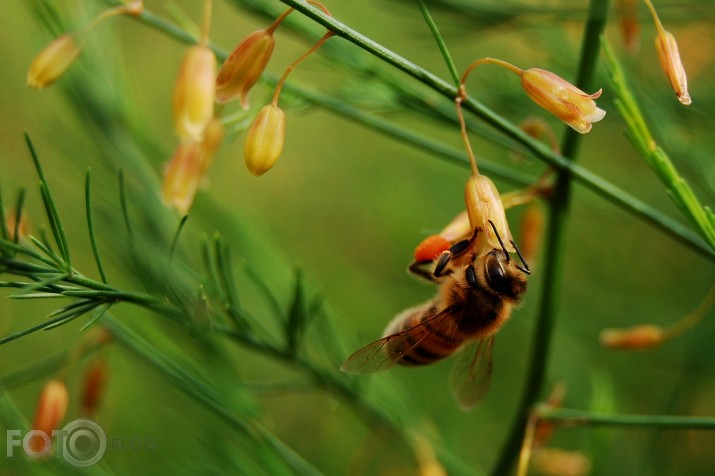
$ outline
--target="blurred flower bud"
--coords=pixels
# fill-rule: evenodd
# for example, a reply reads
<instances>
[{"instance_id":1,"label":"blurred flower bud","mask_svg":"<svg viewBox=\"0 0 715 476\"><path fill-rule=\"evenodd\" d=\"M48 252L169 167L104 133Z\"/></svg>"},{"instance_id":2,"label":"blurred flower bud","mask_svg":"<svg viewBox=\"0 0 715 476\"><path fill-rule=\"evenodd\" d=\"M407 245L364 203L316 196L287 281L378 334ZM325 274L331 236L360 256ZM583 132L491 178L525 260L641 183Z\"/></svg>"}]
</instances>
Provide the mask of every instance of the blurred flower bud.
<instances>
[{"instance_id":1,"label":"blurred flower bud","mask_svg":"<svg viewBox=\"0 0 715 476\"><path fill-rule=\"evenodd\" d=\"M212 163L214 157L224 138L224 126L222 120L215 116L208 124L205 129L202 143L203 161L202 175L204 175Z\"/></svg>"},{"instance_id":2,"label":"blurred flower bud","mask_svg":"<svg viewBox=\"0 0 715 476\"><path fill-rule=\"evenodd\" d=\"M416 248L414 254L414 260L418 263L432 261L444 251L450 248L451 243L440 235L432 235L425 238Z\"/></svg>"},{"instance_id":3,"label":"blurred flower bud","mask_svg":"<svg viewBox=\"0 0 715 476\"><path fill-rule=\"evenodd\" d=\"M492 249L501 249L501 245L490 222L493 223L505 247L508 252L515 252L515 248L511 243L512 237L505 214L504 208L499 193L494 184L488 177L481 175L472 175L468 181L465 192L466 207L471 229L479 228L483 231L477 236L477 240L481 240L481 250L486 253Z\"/></svg>"},{"instance_id":4,"label":"blurred flower bud","mask_svg":"<svg viewBox=\"0 0 715 476\"><path fill-rule=\"evenodd\" d=\"M622 37L626 51L633 53L639 49L639 42L640 24L638 16L638 6L639 0L618 0L617 4L617 8L619 15L619 23Z\"/></svg>"},{"instance_id":5,"label":"blurred flower bud","mask_svg":"<svg viewBox=\"0 0 715 476\"><path fill-rule=\"evenodd\" d=\"M51 380L45 384L41 392L37 405L34 422L32 428L43 432L47 435L52 435L52 431L57 429L60 423L64 417L68 406L68 392L64 383L58 380ZM34 435L29 442L30 447L34 453L49 454L51 448L45 439L38 435Z\"/></svg>"},{"instance_id":6,"label":"blurred flower bud","mask_svg":"<svg viewBox=\"0 0 715 476\"><path fill-rule=\"evenodd\" d=\"M585 93L560 77L548 71L537 68L531 68L524 71L521 75L522 86L531 99L543 108L557 116L561 120L579 133L586 133L591 130L593 122L598 122L605 116L606 112L596 106L594 100L601 96L602 90L590 95Z\"/></svg>"},{"instance_id":7,"label":"blurred flower bud","mask_svg":"<svg viewBox=\"0 0 715 476\"><path fill-rule=\"evenodd\" d=\"M686 71L683 66L676 41L673 35L665 30L661 27L655 40L655 44L662 67L666 74L680 102L684 105L690 105L692 101L688 91Z\"/></svg>"},{"instance_id":8,"label":"blurred flower bud","mask_svg":"<svg viewBox=\"0 0 715 476\"><path fill-rule=\"evenodd\" d=\"M546 476L584 476L590 473L592 465L589 459L583 453L576 451L567 451L555 448L542 448L534 452L532 460L532 464L539 474Z\"/></svg>"},{"instance_id":9,"label":"blurred flower bud","mask_svg":"<svg viewBox=\"0 0 715 476\"><path fill-rule=\"evenodd\" d=\"M260 176L270 169L279 158L283 148L285 132L285 114L277 105L271 104L261 109L248 132L244 146L244 157L247 168L253 175Z\"/></svg>"},{"instance_id":10,"label":"blurred flower bud","mask_svg":"<svg viewBox=\"0 0 715 476\"><path fill-rule=\"evenodd\" d=\"M533 202L525 209L521 222L521 251L525 261L532 263L533 267L540 248L545 222L545 215L542 207L538 202Z\"/></svg>"},{"instance_id":11,"label":"blurred flower bud","mask_svg":"<svg viewBox=\"0 0 715 476\"><path fill-rule=\"evenodd\" d=\"M250 89L263 73L273 51L275 43L271 29L255 31L240 43L226 60L219 71L216 81L216 101L220 103L226 103L239 96L243 109L249 109L247 94Z\"/></svg>"},{"instance_id":12,"label":"blurred flower bud","mask_svg":"<svg viewBox=\"0 0 715 476\"><path fill-rule=\"evenodd\" d=\"M53 41L35 57L29 69L27 79L27 85L32 88L40 89L48 86L57 80L77 58L81 50L81 46L72 34L64 34Z\"/></svg>"},{"instance_id":13,"label":"blurred flower bud","mask_svg":"<svg viewBox=\"0 0 715 476\"><path fill-rule=\"evenodd\" d=\"M218 118L214 118L209 123L204 132L204 137L202 141L190 141L181 143L165 168L162 186L162 195L164 202L176 208L180 214L185 215L191 207L197 190L211 163L215 154L223 139L223 122Z\"/></svg>"},{"instance_id":14,"label":"blurred flower bud","mask_svg":"<svg viewBox=\"0 0 715 476\"><path fill-rule=\"evenodd\" d=\"M624 329L604 329L601 333L599 338L601 345L611 348L632 350L635 349L645 349L658 346L664 342L667 336L665 330L660 327L652 325L641 325Z\"/></svg>"},{"instance_id":15,"label":"blurred flower bud","mask_svg":"<svg viewBox=\"0 0 715 476\"><path fill-rule=\"evenodd\" d=\"M21 214L19 224L17 221L17 216L15 210L10 213L5 213L5 226L8 231L9 235L9 239L12 241L17 241L21 238L27 237L29 232L29 228L28 219L26 214ZM17 228L17 238L15 235L15 231Z\"/></svg>"},{"instance_id":16,"label":"blurred flower bud","mask_svg":"<svg viewBox=\"0 0 715 476\"><path fill-rule=\"evenodd\" d=\"M100 359L94 361L85 373L82 398L82 410L84 414L90 417L95 415L99 407L100 400L106 387L106 383L108 379L109 373L105 359Z\"/></svg>"},{"instance_id":17,"label":"blurred flower bud","mask_svg":"<svg viewBox=\"0 0 715 476\"><path fill-rule=\"evenodd\" d=\"M205 45L194 45L186 52L181 65L173 93L173 113L176 132L181 140L196 141L201 140L205 128L213 116L215 89L216 59L213 52Z\"/></svg>"},{"instance_id":18,"label":"blurred flower bud","mask_svg":"<svg viewBox=\"0 0 715 476\"><path fill-rule=\"evenodd\" d=\"M165 169L162 187L163 200L177 209L181 215L185 215L191 207L202 176L203 167L201 146L201 142L186 142L180 144Z\"/></svg>"}]
</instances>

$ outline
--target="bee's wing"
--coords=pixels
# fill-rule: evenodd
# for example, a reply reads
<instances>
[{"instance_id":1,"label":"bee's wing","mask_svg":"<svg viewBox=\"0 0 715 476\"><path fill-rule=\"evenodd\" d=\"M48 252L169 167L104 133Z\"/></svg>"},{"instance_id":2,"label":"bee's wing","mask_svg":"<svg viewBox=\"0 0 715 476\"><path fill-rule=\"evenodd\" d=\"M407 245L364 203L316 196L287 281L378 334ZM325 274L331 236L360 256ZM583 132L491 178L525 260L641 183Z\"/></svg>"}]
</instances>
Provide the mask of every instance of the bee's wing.
<instances>
[{"instance_id":1,"label":"bee's wing","mask_svg":"<svg viewBox=\"0 0 715 476\"><path fill-rule=\"evenodd\" d=\"M368 374L387 370L400 360L403 355L407 354L418 345L439 326L452 310L448 307L423 320L419 324L407 329L380 339L360 349L347 358L340 368L341 372L356 374Z\"/></svg>"},{"instance_id":2,"label":"bee's wing","mask_svg":"<svg viewBox=\"0 0 715 476\"><path fill-rule=\"evenodd\" d=\"M452 369L450 377L450 388L460 408L465 411L470 410L483 400L490 384L492 375L492 363L493 335L482 339L477 339L465 345Z\"/></svg>"}]
</instances>

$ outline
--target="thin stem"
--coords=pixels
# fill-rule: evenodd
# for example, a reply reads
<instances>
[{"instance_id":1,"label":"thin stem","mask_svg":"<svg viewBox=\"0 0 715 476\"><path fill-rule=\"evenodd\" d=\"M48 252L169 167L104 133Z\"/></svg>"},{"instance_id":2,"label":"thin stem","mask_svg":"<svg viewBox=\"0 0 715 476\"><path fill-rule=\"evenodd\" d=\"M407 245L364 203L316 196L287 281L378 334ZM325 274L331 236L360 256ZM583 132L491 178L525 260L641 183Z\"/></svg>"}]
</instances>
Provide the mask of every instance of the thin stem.
<instances>
[{"instance_id":1,"label":"thin stem","mask_svg":"<svg viewBox=\"0 0 715 476\"><path fill-rule=\"evenodd\" d=\"M204 0L203 18L202 23L201 34L200 39L200 43L204 45L208 44L209 33L210 29L211 22L212 0Z\"/></svg>"},{"instance_id":2,"label":"thin stem","mask_svg":"<svg viewBox=\"0 0 715 476\"><path fill-rule=\"evenodd\" d=\"M651 1L652 0L643 0L646 5L652 16L654 22L659 32L663 32L664 28L654 7Z\"/></svg>"},{"instance_id":3,"label":"thin stem","mask_svg":"<svg viewBox=\"0 0 715 476\"><path fill-rule=\"evenodd\" d=\"M563 264L566 246L566 228L570 211L571 187L571 175L563 171L558 171L553 193L549 203L549 216L547 244L542 271L543 286L542 290L526 384L515 419L492 472L493 475L502 475L507 473L520 446L529 417L530 410L537 401L545 382L547 360L561 291L561 284L563 277ZM594 72L599 50L599 37L606 24L609 1L599 0L591 0L584 36L576 85L586 90ZM562 149L564 156L575 160L579 142L579 134L569 128L566 133Z\"/></svg>"},{"instance_id":4,"label":"thin stem","mask_svg":"<svg viewBox=\"0 0 715 476\"><path fill-rule=\"evenodd\" d=\"M455 100L455 105L460 126L460 133L466 149L473 176L479 175L477 163L468 135L465 118L464 117L462 108L462 104L464 97L461 93L464 89L460 89L460 95Z\"/></svg>"},{"instance_id":5,"label":"thin stem","mask_svg":"<svg viewBox=\"0 0 715 476\"><path fill-rule=\"evenodd\" d=\"M666 428L694 430L698 429L715 430L715 417L702 417L667 415L639 415L607 414L595 413L587 411L553 407L546 405L536 407L536 413L539 419L554 421L566 425L616 426L657 427Z\"/></svg>"},{"instance_id":6,"label":"thin stem","mask_svg":"<svg viewBox=\"0 0 715 476\"><path fill-rule=\"evenodd\" d=\"M19 191L18 196L16 203L14 219L14 223L12 239L16 244L19 242L21 225L23 216L22 213L24 204L25 192L24 188Z\"/></svg>"},{"instance_id":7,"label":"thin stem","mask_svg":"<svg viewBox=\"0 0 715 476\"><path fill-rule=\"evenodd\" d=\"M524 72L525 71L508 62L498 59L489 57L485 57L477 60L470 64L465 71L461 79L460 85L464 85L467 80L469 75L476 66L483 64L495 64L503 67L511 71L520 76L523 75Z\"/></svg>"},{"instance_id":8,"label":"thin stem","mask_svg":"<svg viewBox=\"0 0 715 476\"><path fill-rule=\"evenodd\" d=\"M97 245L94 229L92 209L91 192L91 174L89 169L86 174L85 193L86 215L90 242L97 267L103 283L106 284L107 282L106 276L104 272Z\"/></svg>"},{"instance_id":9,"label":"thin stem","mask_svg":"<svg viewBox=\"0 0 715 476\"><path fill-rule=\"evenodd\" d=\"M328 31L313 47L290 65L286 69L278 83L275 90L272 101L273 106L277 106L282 86L289 75L297 66L309 56L316 51L334 34L332 31Z\"/></svg>"},{"instance_id":10,"label":"thin stem","mask_svg":"<svg viewBox=\"0 0 715 476\"><path fill-rule=\"evenodd\" d=\"M679 335L691 328L701 321L707 312L715 303L715 285L712 285L708 293L698 307L680 320L665 329L665 338L670 339Z\"/></svg>"},{"instance_id":11,"label":"thin stem","mask_svg":"<svg viewBox=\"0 0 715 476\"><path fill-rule=\"evenodd\" d=\"M266 30L266 32L270 35L272 35L275 31L290 13L291 13L295 10L293 8L289 8L280 15Z\"/></svg>"},{"instance_id":12,"label":"thin stem","mask_svg":"<svg viewBox=\"0 0 715 476\"><path fill-rule=\"evenodd\" d=\"M455 85L459 86L460 84L458 72L453 60L448 50L445 42L439 31L437 26L428 10L424 0L416 0L422 14L425 20L437 43L443 57L446 63Z\"/></svg>"},{"instance_id":13,"label":"thin stem","mask_svg":"<svg viewBox=\"0 0 715 476\"><path fill-rule=\"evenodd\" d=\"M526 476L528 472L528 466L531 458L536 427L538 423L538 419L536 415L532 414L529 419L525 430L524 437L519 455L518 467L517 472L517 476Z\"/></svg>"}]
</instances>

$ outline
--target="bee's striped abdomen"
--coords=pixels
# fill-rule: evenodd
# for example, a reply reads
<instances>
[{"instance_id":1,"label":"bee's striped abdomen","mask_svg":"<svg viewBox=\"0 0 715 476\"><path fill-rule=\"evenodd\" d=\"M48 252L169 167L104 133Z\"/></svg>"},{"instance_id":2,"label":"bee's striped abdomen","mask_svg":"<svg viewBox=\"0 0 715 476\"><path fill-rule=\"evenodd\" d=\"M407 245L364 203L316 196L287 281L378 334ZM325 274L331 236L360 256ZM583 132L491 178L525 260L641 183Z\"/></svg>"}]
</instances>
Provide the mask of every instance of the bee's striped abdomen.
<instances>
[{"instance_id":1,"label":"bee's striped abdomen","mask_svg":"<svg viewBox=\"0 0 715 476\"><path fill-rule=\"evenodd\" d=\"M397 362L402 365L410 366L430 364L449 356L455 352L462 344L466 336L462 336L457 330L453 322L454 315L446 315L435 323L430 322L424 323L424 321L434 316L438 311L434 306L430 306L427 310L415 313L405 318L399 330L405 331L421 323L425 324L424 329L411 335L399 344L401 348L389 349L402 355Z\"/></svg>"}]
</instances>

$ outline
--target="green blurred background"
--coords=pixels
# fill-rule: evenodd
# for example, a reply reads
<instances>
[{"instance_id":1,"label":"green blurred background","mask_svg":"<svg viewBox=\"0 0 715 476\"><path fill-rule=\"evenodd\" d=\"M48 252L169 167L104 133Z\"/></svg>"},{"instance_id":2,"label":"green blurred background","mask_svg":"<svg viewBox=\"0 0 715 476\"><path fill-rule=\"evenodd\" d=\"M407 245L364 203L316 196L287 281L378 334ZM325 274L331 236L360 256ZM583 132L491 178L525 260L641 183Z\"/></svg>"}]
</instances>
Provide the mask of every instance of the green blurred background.
<instances>
[{"instance_id":1,"label":"green blurred background","mask_svg":"<svg viewBox=\"0 0 715 476\"><path fill-rule=\"evenodd\" d=\"M463 188L468 171L287 95L287 134L284 152L276 167L260 179L249 175L243 164L241 131L222 146L195 203L179 248L190 266L199 268L199 236L219 231L237 256L261 272L287 307L295 268L302 269L309 288L325 297L327 311L312 324L307 353L321 353L320 341L334 340L347 354L378 337L393 314L430 298L435 290L406 275L415 244L440 229L463 207ZM31 231L46 225L35 174L21 133L30 132L65 222L76 268L93 277L95 267L86 233L83 182L87 167L93 170L98 236L111 284L139 291L143 286L129 270L117 196L117 170L123 167L128 179L130 208L163 214L152 224L138 219L137 228L154 228L168 241L180 217L160 207L158 186L163 166L176 144L171 121L171 91L185 46L129 18L113 18L95 29L78 64L56 86L37 92L24 86L30 60L53 38L33 13L37 0L5 2L0 33L0 141L3 159L0 181L5 202L11 204L21 187L26 187ZM600 329L647 323L668 326L695 308L713 283L713 263L581 187L575 185L558 319L549 359L547 389L558 381L567 384L565 407L617 413L715 415L714 312L680 338L648 352L615 352L598 346ZM218 354L207 355L184 330L131 305L119 305L113 314L185 365L218 385L235 402L325 474L413 474L418 468L405 444L379 435L334 394L316 389L296 369L222 342ZM152 438L157 447L108 451L100 466L113 474L255 473L242 463L256 457L267 474L277 472L223 421L183 394L137 356L116 345L109 353L110 379L98 421L117 441ZM541 282L538 261L525 302L495 340L494 377L488 398L475 412L464 415L453 402L446 385L451 360L421 369L400 369L359 379L370 402L408 425L476 475L490 468L512 422L524 382ZM615 9L606 35L615 46L658 139L705 204L714 202L715 95L712 91L715 7L711 1L659 2L663 22L678 38L694 104L684 109L674 98L651 46L655 28L641 7L641 50L632 56L623 51ZM476 58L493 55L524 67L540 66L572 79L588 2L453 2L466 8L456 13L447 1L428 3L460 70ZM666 475L706 475L715 473L715 435L705 431L599 428L558 429L548 446L581 451L592 460L593 474ZM312 57L291 75L291 83L337 97L458 149L462 147L457 127L417 110L377 77L361 76L321 55ZM595 83L605 91L599 103L609 114L583 140L578 163L684 223L653 174L626 140L602 69ZM447 80L445 65L415 4L409 1L326 1L334 16L356 30ZM510 73L487 66L478 68L470 81L470 93L516 124L536 114L562 133L563 126L528 101ZM80 338L81 321L50 331L33 334L0 347L2 375L72 347ZM215 0L211 39L225 50L268 21L234 1ZM2 336L41 322L57 303L0 300ZM477 155L535 178L545 167L532 158L519 158L502 146L473 133ZM332 39L358 63L369 65L444 108L451 104L337 37ZM311 42L280 28L269 72L275 75L308 48ZM100 0L56 1L68 19L82 26L107 5ZM146 1L146 8L168 19L179 10L198 23L202 1ZM31 421L43 378L9 389L18 409ZM72 402L66 421L77 417L77 400L85 362L66 372ZM52 471L46 466L18 457L0 461L9 474ZM115 111L99 124L68 91ZM269 99L270 86L258 85L250 95L253 115ZM157 187L148 191L137 177L146 166ZM319 36L322 31L296 13L291 20ZM515 236L519 237L520 208L507 213ZM357 380L338 373L339 359L325 363L341 379ZM115 131L112 140L98 138L98 130ZM281 11L279 1L256 2ZM515 186L496 180L502 193ZM224 109L224 115L239 111L235 104Z\"/></svg>"}]
</instances>

